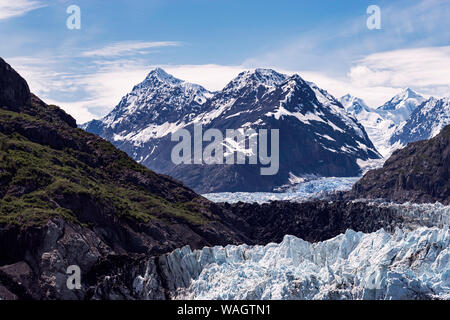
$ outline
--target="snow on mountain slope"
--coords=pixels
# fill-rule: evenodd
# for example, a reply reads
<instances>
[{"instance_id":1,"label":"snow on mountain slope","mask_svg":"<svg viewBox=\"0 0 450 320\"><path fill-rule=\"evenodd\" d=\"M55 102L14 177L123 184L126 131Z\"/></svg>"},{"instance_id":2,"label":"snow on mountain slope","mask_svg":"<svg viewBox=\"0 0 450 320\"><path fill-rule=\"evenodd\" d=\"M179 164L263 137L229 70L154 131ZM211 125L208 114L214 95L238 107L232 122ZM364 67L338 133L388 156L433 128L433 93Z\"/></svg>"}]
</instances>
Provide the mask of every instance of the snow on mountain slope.
<instances>
[{"instance_id":1,"label":"snow on mountain slope","mask_svg":"<svg viewBox=\"0 0 450 320\"><path fill-rule=\"evenodd\" d=\"M81 126L86 130L100 135L108 140L117 141L128 141L136 145L141 145L149 140L162 137L174 132L192 120L196 115L200 113L204 104L213 94L199 85L186 82L169 75L159 67L150 72L144 81L134 87L107 116L100 121L94 121Z\"/></svg>"},{"instance_id":2,"label":"snow on mountain slope","mask_svg":"<svg viewBox=\"0 0 450 320\"><path fill-rule=\"evenodd\" d=\"M406 123L417 108L425 101L424 97L409 88L403 90L383 105L375 109L368 107L362 99L347 94L339 99L348 113L354 116L364 127L371 140L379 152L386 158L395 150L404 146L400 140L392 138ZM419 120L416 125L420 127L421 125Z\"/></svg>"},{"instance_id":3,"label":"snow on mountain slope","mask_svg":"<svg viewBox=\"0 0 450 320\"><path fill-rule=\"evenodd\" d=\"M287 76L270 69L256 69L253 71L244 71L226 85L222 91L216 93L210 100L207 112L201 114L194 120L207 125L216 118L223 118L228 119L236 117L244 117L249 113L257 111L249 108L248 104L253 104L258 103L262 93L270 92L287 79ZM251 97L251 101L244 100L243 97Z\"/></svg>"},{"instance_id":4,"label":"snow on mountain slope","mask_svg":"<svg viewBox=\"0 0 450 320\"><path fill-rule=\"evenodd\" d=\"M297 75L287 76L270 69L259 69L242 72L221 91L211 93L199 86L186 83L169 75L160 69L156 69L140 84L133 89L110 114L100 121L93 121L83 126L87 130L100 135L113 143L141 163L154 170L177 178L198 192L206 193L224 191L270 191L289 182L290 174L300 177L307 175L328 176L356 176L362 172L358 162L381 158L368 137L362 125L345 111L343 107L333 96ZM174 165L171 160L171 152L176 143L171 140L171 133L181 128L187 129L192 135L194 124L203 124L203 132L209 129L218 129L225 136L227 129L242 130L277 129L280 133L279 171L273 176L261 176L260 165L222 165L188 164ZM244 145L225 139L222 144L226 155L233 153L249 154Z\"/></svg>"},{"instance_id":5,"label":"snow on mountain slope","mask_svg":"<svg viewBox=\"0 0 450 320\"><path fill-rule=\"evenodd\" d=\"M450 98L437 99L432 97L424 102L414 110L408 120L401 124L393 134L390 139L390 143L394 145L401 145L403 146L410 142L421 140L430 139L436 136L446 125L450 124Z\"/></svg>"},{"instance_id":6,"label":"snow on mountain slope","mask_svg":"<svg viewBox=\"0 0 450 320\"><path fill-rule=\"evenodd\" d=\"M397 125L392 119L386 119L382 113L379 110L368 107L362 99L348 94L340 98L340 100L347 112L356 118L364 127L369 137L377 149L384 158L390 155L393 149L389 142L391 135L395 132Z\"/></svg>"},{"instance_id":7,"label":"snow on mountain slope","mask_svg":"<svg viewBox=\"0 0 450 320\"><path fill-rule=\"evenodd\" d=\"M383 115L385 119L390 119L396 124L400 124L401 122L406 121L415 109L426 100L423 96L409 88L406 88L397 95L383 105L376 109Z\"/></svg>"},{"instance_id":8,"label":"snow on mountain slope","mask_svg":"<svg viewBox=\"0 0 450 320\"><path fill-rule=\"evenodd\" d=\"M340 102L344 107L347 112L356 117L358 115L363 111L368 113L374 111L369 107L368 107L364 101L360 98L349 95L351 94L346 94L348 95L342 96L339 100Z\"/></svg>"}]
</instances>

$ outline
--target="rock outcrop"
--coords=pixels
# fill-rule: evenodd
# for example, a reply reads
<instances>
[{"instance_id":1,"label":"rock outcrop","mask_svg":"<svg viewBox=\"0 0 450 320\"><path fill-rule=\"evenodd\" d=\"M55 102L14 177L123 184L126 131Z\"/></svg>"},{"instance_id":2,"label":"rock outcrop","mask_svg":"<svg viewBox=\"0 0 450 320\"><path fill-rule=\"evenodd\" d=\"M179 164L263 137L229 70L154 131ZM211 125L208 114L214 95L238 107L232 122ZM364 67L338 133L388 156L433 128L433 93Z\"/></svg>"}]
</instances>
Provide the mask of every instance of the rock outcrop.
<instances>
[{"instance_id":1,"label":"rock outcrop","mask_svg":"<svg viewBox=\"0 0 450 320\"><path fill-rule=\"evenodd\" d=\"M398 150L387 160L382 168L367 172L362 179L355 184L350 194L351 197L358 198L382 198L400 202L412 201L410 202L440 202L444 204L450 204L450 125L447 125L437 136L429 140L420 141L408 144L404 149Z\"/></svg>"}]
</instances>

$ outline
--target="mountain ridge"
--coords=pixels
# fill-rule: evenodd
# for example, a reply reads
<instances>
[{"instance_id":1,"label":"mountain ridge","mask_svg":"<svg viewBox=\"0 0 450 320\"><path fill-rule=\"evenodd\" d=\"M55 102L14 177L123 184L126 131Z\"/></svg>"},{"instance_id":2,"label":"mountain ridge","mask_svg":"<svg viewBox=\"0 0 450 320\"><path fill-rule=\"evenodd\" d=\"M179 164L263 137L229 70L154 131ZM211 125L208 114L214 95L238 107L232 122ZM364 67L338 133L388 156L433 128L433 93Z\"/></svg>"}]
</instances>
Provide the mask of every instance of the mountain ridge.
<instances>
[{"instance_id":1,"label":"mountain ridge","mask_svg":"<svg viewBox=\"0 0 450 320\"><path fill-rule=\"evenodd\" d=\"M380 157L361 125L354 119L348 116L343 107L333 96L297 75L289 76L281 74L271 69L256 69L242 72L225 86L223 90L216 92L198 108L192 108L190 102L176 101L172 108L186 110L187 116L179 114L164 118L159 122L142 113L142 118L134 121L134 117L124 118L124 123L129 123L129 127L111 128L108 121L102 121L105 128L103 135L97 128L101 123L96 121L86 124L82 127L100 135L113 143L141 163L154 170L173 176L198 192L233 191L269 191L288 182L291 173L295 175L309 174L345 176L357 175L360 169L357 159L365 160ZM170 151L174 145L170 140L170 135L182 128L191 131L194 123L202 123L205 129L216 128L223 132L227 129L281 129L281 156L285 164L277 177L258 177L258 168L247 166L232 167L219 165L186 167L172 165L170 159ZM149 99L142 99L143 103L137 108L144 110L150 109L158 111L161 106ZM292 158L287 154L289 148L295 150L299 166L294 164ZM150 97L159 92L159 87L149 86L148 91ZM220 185L212 185L209 176L215 176ZM147 126L136 129L135 124L139 120ZM125 97L115 110L127 108L123 103ZM229 176L236 176L239 181L233 182L229 180ZM334 164L326 167L319 164L326 162ZM157 99L171 99L171 97L163 95ZM309 165L301 164L303 159ZM130 101L128 105L134 105L134 101ZM298 148L305 149L303 153Z\"/></svg>"},{"instance_id":2,"label":"mountain ridge","mask_svg":"<svg viewBox=\"0 0 450 320\"><path fill-rule=\"evenodd\" d=\"M340 98L340 100L348 112L354 116L362 123L376 147L384 157L390 156L392 152L407 145L410 142L430 139L437 135L445 125L450 123L450 111L448 105L448 98L426 98L409 88L405 88L387 102L378 108L369 108L362 99L352 96L348 94Z\"/></svg>"}]
</instances>

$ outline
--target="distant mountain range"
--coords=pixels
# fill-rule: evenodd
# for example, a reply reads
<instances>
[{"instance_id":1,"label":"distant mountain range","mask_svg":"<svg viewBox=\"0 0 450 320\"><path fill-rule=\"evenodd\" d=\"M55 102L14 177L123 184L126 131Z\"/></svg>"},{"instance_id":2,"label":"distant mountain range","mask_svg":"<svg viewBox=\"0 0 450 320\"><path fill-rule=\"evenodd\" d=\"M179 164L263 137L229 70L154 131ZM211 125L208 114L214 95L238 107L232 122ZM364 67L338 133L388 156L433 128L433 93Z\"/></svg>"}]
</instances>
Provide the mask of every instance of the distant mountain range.
<instances>
[{"instance_id":1,"label":"distant mountain range","mask_svg":"<svg viewBox=\"0 0 450 320\"><path fill-rule=\"evenodd\" d=\"M158 68L150 72L144 81L133 88L105 118L86 123L81 127L106 139L152 170L173 176L198 192L241 191L271 191L277 187L285 185L303 176L355 176L361 173L361 163L381 157L370 140L364 128L355 118L348 114L340 102L326 91L303 79L298 75L288 76L269 69L258 69L241 73L220 91L212 93L198 85L179 80ZM171 141L171 134L183 128L193 133L194 124L203 124L204 131L212 128L219 130L225 135L227 129L279 129L279 173L271 176L262 176L258 165L208 165L204 164L188 165L175 165L171 160L171 151L176 143ZM222 145L226 153L245 153L245 147L226 140Z\"/></svg>"},{"instance_id":2,"label":"distant mountain range","mask_svg":"<svg viewBox=\"0 0 450 320\"><path fill-rule=\"evenodd\" d=\"M411 89L408 88L403 90L397 95L380 107L373 109L367 106L362 99L348 95L341 97L340 101L348 112L352 115L363 125L372 141L377 149L384 157L388 157L395 150L406 146L408 143L432 138L438 134L447 124L450 124L450 117L449 98L437 99L433 97L427 99Z\"/></svg>"},{"instance_id":3,"label":"distant mountain range","mask_svg":"<svg viewBox=\"0 0 450 320\"><path fill-rule=\"evenodd\" d=\"M426 140L435 137L446 125L450 124L450 98L444 98L438 99L434 98L430 98L422 103L413 111L408 119L399 126L391 137L389 142L392 146L398 144L405 146L407 143L421 140Z\"/></svg>"}]
</instances>

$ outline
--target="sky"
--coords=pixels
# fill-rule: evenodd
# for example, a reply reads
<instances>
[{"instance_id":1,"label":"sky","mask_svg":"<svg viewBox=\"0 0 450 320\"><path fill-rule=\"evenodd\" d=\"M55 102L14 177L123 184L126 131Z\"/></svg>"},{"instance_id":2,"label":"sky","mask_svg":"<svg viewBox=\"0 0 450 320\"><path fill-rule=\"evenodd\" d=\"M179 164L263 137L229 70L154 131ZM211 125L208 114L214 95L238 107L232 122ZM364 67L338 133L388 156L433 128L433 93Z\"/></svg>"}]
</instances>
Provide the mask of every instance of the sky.
<instances>
[{"instance_id":1,"label":"sky","mask_svg":"<svg viewBox=\"0 0 450 320\"><path fill-rule=\"evenodd\" d=\"M348 93L363 98L370 107L379 106L403 89L409 87L427 96L450 96L450 0L444 0L307 0L111 0L0 0L0 56L9 63L27 80L32 91L48 103L59 105L81 123L103 117L119 103L120 99L156 67L160 67L178 78L199 84L210 90L220 90L241 71L256 68L271 68L287 74L296 73L338 97ZM380 8L380 29L369 29L366 22L373 14L367 10L373 4ZM73 5L80 7L80 29L68 29L67 22L73 13L66 10Z\"/></svg>"}]
</instances>

